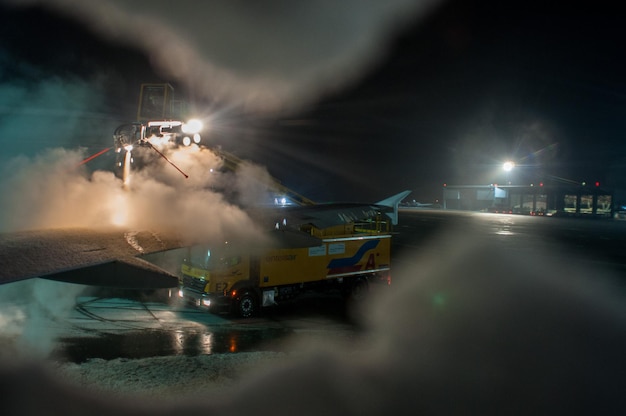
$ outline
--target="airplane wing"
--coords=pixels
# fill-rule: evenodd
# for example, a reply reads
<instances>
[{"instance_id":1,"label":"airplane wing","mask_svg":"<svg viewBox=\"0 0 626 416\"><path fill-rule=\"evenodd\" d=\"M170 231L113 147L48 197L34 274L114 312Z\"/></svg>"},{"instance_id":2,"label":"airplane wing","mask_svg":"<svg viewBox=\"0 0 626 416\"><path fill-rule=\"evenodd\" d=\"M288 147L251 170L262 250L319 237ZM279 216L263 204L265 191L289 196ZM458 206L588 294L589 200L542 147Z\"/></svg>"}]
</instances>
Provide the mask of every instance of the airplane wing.
<instances>
[{"instance_id":1,"label":"airplane wing","mask_svg":"<svg viewBox=\"0 0 626 416\"><path fill-rule=\"evenodd\" d=\"M49 230L25 231L0 234L0 284L37 277L73 283L111 287L140 288L157 288L176 287L178 283L177 276L141 258L142 255L182 247L181 242L175 237L156 233L111 229L96 230L90 229L47 229Z\"/></svg>"},{"instance_id":2,"label":"airplane wing","mask_svg":"<svg viewBox=\"0 0 626 416\"><path fill-rule=\"evenodd\" d=\"M302 206L281 207L273 210L268 217L267 212L265 221L274 221L281 225L281 221L289 225L297 227L303 224L310 224L320 229L357 221L370 220L375 218L381 213L387 215L391 220L393 225L397 225L398 221L398 205L411 191L407 190L375 203L333 203Z\"/></svg>"}]
</instances>

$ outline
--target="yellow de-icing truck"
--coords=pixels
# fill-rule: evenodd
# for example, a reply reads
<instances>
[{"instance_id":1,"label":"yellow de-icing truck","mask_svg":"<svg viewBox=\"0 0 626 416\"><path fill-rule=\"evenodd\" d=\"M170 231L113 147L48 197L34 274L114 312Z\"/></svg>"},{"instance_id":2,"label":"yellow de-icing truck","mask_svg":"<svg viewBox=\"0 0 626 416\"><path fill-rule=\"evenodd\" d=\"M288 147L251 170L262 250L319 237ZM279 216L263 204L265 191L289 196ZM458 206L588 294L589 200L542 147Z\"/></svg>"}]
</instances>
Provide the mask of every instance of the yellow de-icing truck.
<instances>
[{"instance_id":1,"label":"yellow de-icing truck","mask_svg":"<svg viewBox=\"0 0 626 416\"><path fill-rule=\"evenodd\" d=\"M397 224L398 205L410 192L406 191L374 204L325 204L303 207L284 207L272 212L272 218L276 219L273 233L278 236L278 243L265 249L241 252L229 243L215 249L205 246L190 247L181 267L179 296L213 312L229 312L244 317L254 316L263 307L275 305L285 300L292 299L307 291L339 290L349 297L360 298L366 294L371 283L390 284L392 225Z\"/></svg>"}]
</instances>

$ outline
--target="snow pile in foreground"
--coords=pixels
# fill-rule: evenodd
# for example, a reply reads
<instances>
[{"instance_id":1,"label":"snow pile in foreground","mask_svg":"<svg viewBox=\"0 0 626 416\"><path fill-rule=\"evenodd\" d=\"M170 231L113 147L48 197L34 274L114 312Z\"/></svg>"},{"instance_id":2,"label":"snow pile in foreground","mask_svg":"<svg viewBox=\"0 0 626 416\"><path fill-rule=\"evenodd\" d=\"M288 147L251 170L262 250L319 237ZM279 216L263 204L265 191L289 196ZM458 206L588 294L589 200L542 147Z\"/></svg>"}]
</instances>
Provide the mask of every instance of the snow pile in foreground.
<instances>
[{"instance_id":1,"label":"snow pile in foreground","mask_svg":"<svg viewBox=\"0 0 626 416\"><path fill-rule=\"evenodd\" d=\"M163 399L174 399L200 395L216 395L234 387L245 374L263 368L268 368L289 358L288 354L279 352L246 352L234 354L220 354L189 356L156 357L139 359L117 359L111 360L93 359L81 364L67 363L58 363L53 365L53 370L60 379L71 385L75 384L94 392L119 396L157 397Z\"/></svg>"}]
</instances>

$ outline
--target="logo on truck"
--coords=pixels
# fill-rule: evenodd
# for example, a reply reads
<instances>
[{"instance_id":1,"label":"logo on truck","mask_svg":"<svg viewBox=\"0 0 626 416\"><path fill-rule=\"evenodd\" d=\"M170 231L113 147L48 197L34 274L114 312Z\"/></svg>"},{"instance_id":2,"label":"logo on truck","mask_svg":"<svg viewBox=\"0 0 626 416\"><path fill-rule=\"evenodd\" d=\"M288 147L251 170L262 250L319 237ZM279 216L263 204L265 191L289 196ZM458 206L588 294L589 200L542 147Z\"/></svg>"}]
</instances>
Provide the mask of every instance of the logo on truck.
<instances>
[{"instance_id":1,"label":"logo on truck","mask_svg":"<svg viewBox=\"0 0 626 416\"><path fill-rule=\"evenodd\" d=\"M352 257L339 258L331 260L327 267L329 270L328 274L346 273L360 271L362 267L359 263L367 251L371 250L377 247L379 240L369 240L361 246L357 252ZM374 253L369 256L365 269L375 268Z\"/></svg>"},{"instance_id":2,"label":"logo on truck","mask_svg":"<svg viewBox=\"0 0 626 416\"><path fill-rule=\"evenodd\" d=\"M296 259L296 255L294 254L286 254L284 255L280 255L266 256L265 260L267 261L265 262L287 261L292 261Z\"/></svg>"}]
</instances>

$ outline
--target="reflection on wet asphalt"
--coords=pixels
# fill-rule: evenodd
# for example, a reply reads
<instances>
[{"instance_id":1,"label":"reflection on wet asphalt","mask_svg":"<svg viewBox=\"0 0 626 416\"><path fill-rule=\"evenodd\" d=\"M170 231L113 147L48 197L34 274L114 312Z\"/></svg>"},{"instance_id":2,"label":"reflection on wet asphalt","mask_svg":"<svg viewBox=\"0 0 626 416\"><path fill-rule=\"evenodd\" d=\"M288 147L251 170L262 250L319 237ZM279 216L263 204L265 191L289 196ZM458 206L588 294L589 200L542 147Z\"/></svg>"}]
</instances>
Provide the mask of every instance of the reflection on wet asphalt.
<instances>
[{"instance_id":1,"label":"reflection on wet asphalt","mask_svg":"<svg viewBox=\"0 0 626 416\"><path fill-rule=\"evenodd\" d=\"M119 358L133 359L160 356L183 355L189 356L259 351L284 351L284 341L291 335L308 331L322 337L331 332L351 333L357 330L356 326L347 319L342 299L330 296L311 296L298 303L286 304L281 308L267 310L260 318L240 319L212 314L190 306L169 303L161 298L157 300L149 300L140 292L115 293L120 297L85 296L77 298L75 307L58 337L58 344L52 355L55 359L78 363L97 358L107 360Z\"/></svg>"},{"instance_id":2,"label":"reflection on wet asphalt","mask_svg":"<svg viewBox=\"0 0 626 416\"><path fill-rule=\"evenodd\" d=\"M270 341L279 339L290 334L291 330L274 328L251 330L219 330L211 332L192 332L164 330L151 330L137 331L121 334L102 334L96 337L86 338L82 337L60 339L60 345L53 355L55 359L77 363L81 363L91 359L98 358L107 360L119 358L133 359L160 356L185 355L190 356L257 351L274 351L280 349L279 344Z\"/></svg>"}]
</instances>

